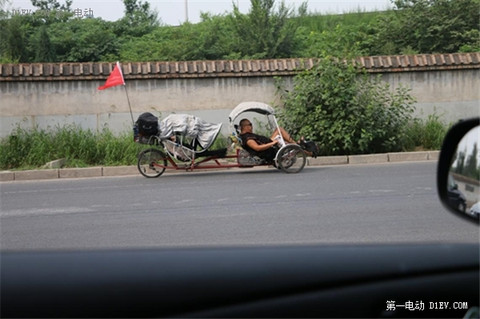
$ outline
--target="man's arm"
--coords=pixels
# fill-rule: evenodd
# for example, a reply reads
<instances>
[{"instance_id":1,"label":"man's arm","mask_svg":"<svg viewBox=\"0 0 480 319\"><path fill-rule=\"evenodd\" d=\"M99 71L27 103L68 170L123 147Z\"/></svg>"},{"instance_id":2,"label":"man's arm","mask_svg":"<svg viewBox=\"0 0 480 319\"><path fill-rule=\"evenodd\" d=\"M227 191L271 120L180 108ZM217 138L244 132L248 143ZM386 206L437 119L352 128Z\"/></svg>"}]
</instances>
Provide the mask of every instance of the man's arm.
<instances>
[{"instance_id":1,"label":"man's arm","mask_svg":"<svg viewBox=\"0 0 480 319\"><path fill-rule=\"evenodd\" d=\"M272 147L278 143L278 140L275 139L275 140L269 143L265 144L258 144L255 140L251 139L246 142L246 143L250 148L257 152L264 151L271 148Z\"/></svg>"}]
</instances>

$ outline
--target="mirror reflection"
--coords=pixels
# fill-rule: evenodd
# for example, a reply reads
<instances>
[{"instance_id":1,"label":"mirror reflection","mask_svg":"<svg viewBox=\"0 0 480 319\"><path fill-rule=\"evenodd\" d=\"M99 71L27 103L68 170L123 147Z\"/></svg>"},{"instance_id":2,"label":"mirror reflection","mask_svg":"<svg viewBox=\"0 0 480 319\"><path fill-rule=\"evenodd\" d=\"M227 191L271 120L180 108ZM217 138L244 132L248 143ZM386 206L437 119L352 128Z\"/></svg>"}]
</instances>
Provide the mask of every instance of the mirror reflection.
<instances>
[{"instance_id":1,"label":"mirror reflection","mask_svg":"<svg viewBox=\"0 0 480 319\"><path fill-rule=\"evenodd\" d=\"M478 148L480 133L480 127L478 126L468 132L459 143L452 162L447 186L448 188L448 197L449 205L454 209L463 213L471 215L478 219L480 215L480 153Z\"/></svg>"}]
</instances>

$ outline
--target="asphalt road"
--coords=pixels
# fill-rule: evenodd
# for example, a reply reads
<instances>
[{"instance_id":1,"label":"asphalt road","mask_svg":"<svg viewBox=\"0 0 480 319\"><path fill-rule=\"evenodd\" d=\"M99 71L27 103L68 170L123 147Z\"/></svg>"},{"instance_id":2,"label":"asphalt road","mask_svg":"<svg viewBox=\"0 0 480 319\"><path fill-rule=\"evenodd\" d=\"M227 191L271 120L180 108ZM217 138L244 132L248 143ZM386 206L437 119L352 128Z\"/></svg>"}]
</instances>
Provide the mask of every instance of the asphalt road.
<instances>
[{"instance_id":1,"label":"asphalt road","mask_svg":"<svg viewBox=\"0 0 480 319\"><path fill-rule=\"evenodd\" d=\"M333 243L478 242L479 228L449 214L441 205L437 197L435 184L436 162L420 162L393 164L308 167L298 174L285 174L273 168L178 174L166 173L157 179L147 179L141 176L0 183L1 201L1 250L122 248L129 247L164 247L282 245Z\"/></svg>"}]
</instances>

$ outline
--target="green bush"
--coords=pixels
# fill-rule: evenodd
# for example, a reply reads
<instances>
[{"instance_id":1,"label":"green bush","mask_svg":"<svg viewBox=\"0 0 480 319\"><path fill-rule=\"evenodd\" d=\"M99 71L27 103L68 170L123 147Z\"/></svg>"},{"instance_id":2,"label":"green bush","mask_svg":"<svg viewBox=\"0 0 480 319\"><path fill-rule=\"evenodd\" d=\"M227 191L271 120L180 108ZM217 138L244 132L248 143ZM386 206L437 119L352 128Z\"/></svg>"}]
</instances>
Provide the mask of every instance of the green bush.
<instances>
[{"instance_id":1,"label":"green bush","mask_svg":"<svg viewBox=\"0 0 480 319\"><path fill-rule=\"evenodd\" d=\"M350 63L331 58L324 58L313 68L302 73L295 77L292 91L286 91L281 82L278 86L284 106L280 108L280 118L283 124L292 134L305 137L319 142L323 155L340 155L375 153L394 151L401 151L403 147L402 143L405 139L405 126L410 121L414 100L407 89L403 88L392 89L378 78L371 80L354 65Z\"/></svg>"}]
</instances>

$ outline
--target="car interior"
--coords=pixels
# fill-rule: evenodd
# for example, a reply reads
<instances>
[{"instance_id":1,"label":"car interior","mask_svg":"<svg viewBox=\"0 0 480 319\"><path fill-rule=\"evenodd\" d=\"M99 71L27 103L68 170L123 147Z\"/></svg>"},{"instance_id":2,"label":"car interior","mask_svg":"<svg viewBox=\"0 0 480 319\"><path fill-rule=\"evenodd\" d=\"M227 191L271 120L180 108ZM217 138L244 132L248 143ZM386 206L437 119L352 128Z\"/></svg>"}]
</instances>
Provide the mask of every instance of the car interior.
<instances>
[{"instance_id":1,"label":"car interior","mask_svg":"<svg viewBox=\"0 0 480 319\"><path fill-rule=\"evenodd\" d=\"M85 251L32 251L28 252L2 251L0 256L1 318L20 317L48 318L61 317L127 317L236 318L240 317L367 318L479 318L479 262L479 244L438 243L412 244L357 244L286 246L139 249L120 249ZM438 162L437 183L439 199L445 206L445 214L453 214L469 223L479 224L478 216L460 210L448 200L449 177L463 138L467 133L479 129L480 118L461 121L452 127L445 138Z\"/></svg>"}]
</instances>

